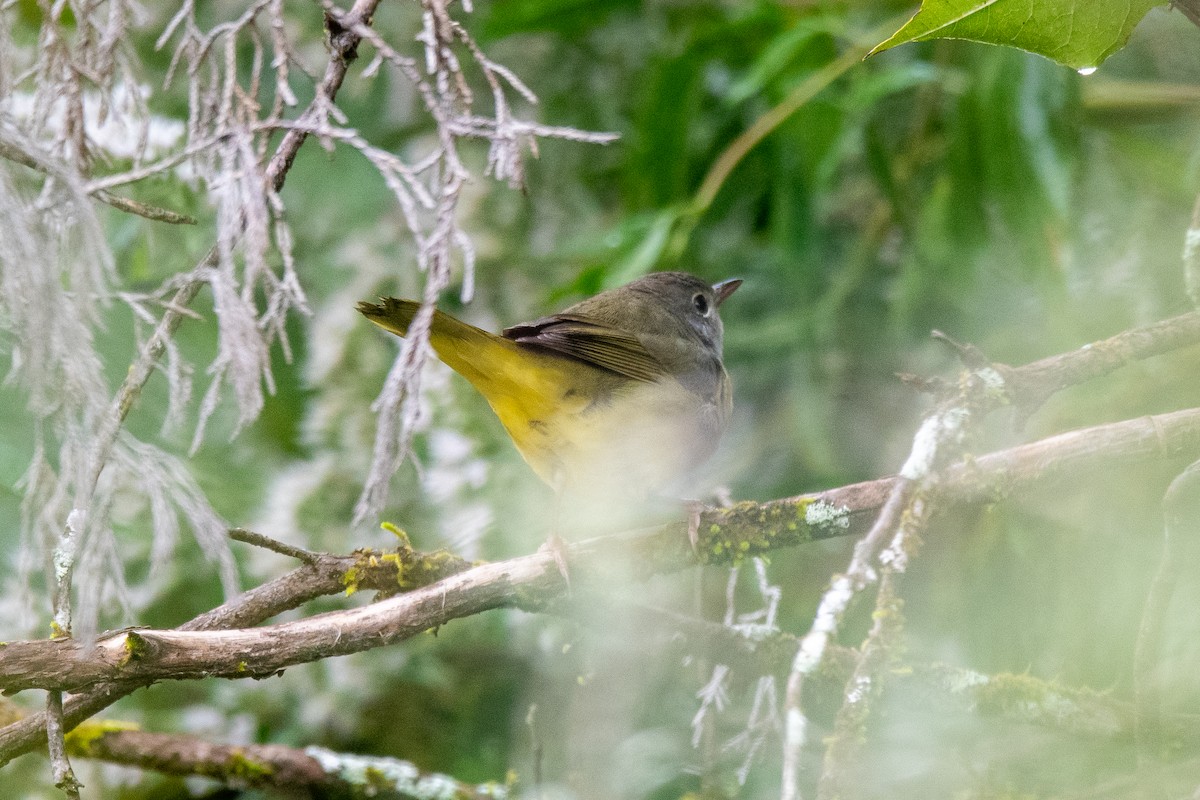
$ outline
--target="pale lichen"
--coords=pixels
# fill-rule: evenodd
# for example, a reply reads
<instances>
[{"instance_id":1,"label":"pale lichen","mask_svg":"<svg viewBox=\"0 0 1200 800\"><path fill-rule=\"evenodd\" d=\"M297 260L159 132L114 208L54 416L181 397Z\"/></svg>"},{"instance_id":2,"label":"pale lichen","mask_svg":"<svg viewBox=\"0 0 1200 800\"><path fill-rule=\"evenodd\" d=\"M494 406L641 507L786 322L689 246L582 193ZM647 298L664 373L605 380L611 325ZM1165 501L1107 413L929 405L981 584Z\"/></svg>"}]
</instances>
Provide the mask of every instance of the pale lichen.
<instances>
[{"instance_id":1,"label":"pale lichen","mask_svg":"<svg viewBox=\"0 0 1200 800\"><path fill-rule=\"evenodd\" d=\"M807 525L817 528L848 528L850 524L850 509L847 505L837 506L824 501L818 500L807 504L804 509L804 520Z\"/></svg>"},{"instance_id":2,"label":"pale lichen","mask_svg":"<svg viewBox=\"0 0 1200 800\"><path fill-rule=\"evenodd\" d=\"M939 450L943 443L961 438L963 427L970 415L967 409L956 406L934 413L924 420L915 436L909 457L900 472L901 477L916 481L923 480L934 470Z\"/></svg>"},{"instance_id":3,"label":"pale lichen","mask_svg":"<svg viewBox=\"0 0 1200 800\"><path fill-rule=\"evenodd\" d=\"M463 796L463 785L449 776L433 773L423 774L410 762L384 757L369 757L340 753L311 745L303 751L318 763L325 772L352 786L373 787L375 791L385 787L398 793L410 796L417 800L455 800ZM508 788L498 784L484 784L469 788L478 796L497 798L501 800L508 797Z\"/></svg>"}]
</instances>

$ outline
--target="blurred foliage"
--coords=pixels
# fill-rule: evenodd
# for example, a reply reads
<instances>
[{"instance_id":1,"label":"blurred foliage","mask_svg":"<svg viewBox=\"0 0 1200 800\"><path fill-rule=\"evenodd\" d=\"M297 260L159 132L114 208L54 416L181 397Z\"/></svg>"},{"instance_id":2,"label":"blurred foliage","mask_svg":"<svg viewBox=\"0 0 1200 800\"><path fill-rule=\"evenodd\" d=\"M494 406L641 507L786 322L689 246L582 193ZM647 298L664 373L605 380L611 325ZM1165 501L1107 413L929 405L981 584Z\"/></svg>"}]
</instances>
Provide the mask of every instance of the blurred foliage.
<instances>
[{"instance_id":1,"label":"blurred foliage","mask_svg":"<svg viewBox=\"0 0 1200 800\"><path fill-rule=\"evenodd\" d=\"M735 424L708 476L740 498L767 499L893 473L902 461L926 401L894 378L895 372L953 375L955 357L927 337L935 327L1005 363L1023 363L1186 310L1178 255L1199 185L1200 32L1180 15L1152 10L1125 49L1088 78L1028 53L959 41L912 42L855 64L746 153L705 208L695 205L700 183L737 137L848 48L874 46L867 33L904 19L902 3L583 3L576 0L497 0L464 18L492 58L512 69L539 95L542 121L622 134L611 147L544 142L523 193L477 178L466 211L480 256L474 301L466 308L449 295L444 306L494 330L655 268L683 268L714 280L736 275L747 282L724 308L727 364L736 384ZM734 664L727 705L702 747L692 748L690 722L714 663L704 652L685 653L666 632L601 609L581 622L492 612L396 647L292 669L276 681L166 685L134 695L107 713L157 729L394 755L469 781L532 776L537 749L545 778L589 797L771 796L778 793L778 731L767 737L741 789L736 779L745 751L719 746L743 730L759 672L753 664ZM1133 643L1162 538L1158 502L1178 463L1127 475L1084 475L1075 486L942 515L904 583L908 659L1053 679L1131 699ZM312 548L387 547L388 534L348 527L374 429L368 409L396 347L353 315L353 301L381 292L418 293L405 227L371 168L351 151L326 152L309 142L284 189L315 317L293 322L294 362L276 361L278 391L255 426L227 444L216 435L191 462L207 493L227 519ZM862 778L868 797L1132 797L1149 785L1172 797L1200 783L1195 750L1168 740L1156 761L1139 765L1132 744L933 708L917 690L895 690L870 731ZM447 541L475 558L530 552L543 539L548 493L525 468L483 402L456 378L432 366L417 454L425 469L401 468L391 518L428 549ZM1192 351L1133 364L1112 377L1064 392L1027 421L1000 416L972 447L977 453L1081 425L1197 405L1200 378ZM194 262L211 242L188 188L163 182L132 188L138 198L199 216L198 228L149 226L112 213L110 235L129 285L152 284ZM338 103L365 137L399 151L429 131L407 85L386 70L366 81L353 70ZM782 588L781 630L804 634L829 575L844 568L850 543L833 542L775 555L767 575ZM1200 582L1188 574L1173 607L1157 677L1171 713L1200 713L1195 608ZM727 573L712 569L613 592L722 620ZM197 552L183 552L166 595L138 623L172 626L220 601L216 583ZM150 778L118 790L129 774L83 770L83 781L119 798L188 796L182 782ZM13 487L29 458L22 430L0 437L0 486ZM129 359L131 320L114 314L104 341L114 386ZM375 24L393 42L411 41L416 6L384 3ZM155 436L167 392L155 379L130 423L140 435ZM201 365L213 356L211 326L185 322L179 342ZM46 763L29 757L8 768L7 785L44 787ZM0 488L4 551L17 551L16 492ZM247 583L290 567L279 558L242 552ZM161 78L168 54L152 50L161 8L134 45ZM321 59L318 11L300 4L291 14ZM182 115L187 98L167 90L151 98L156 113ZM735 595L741 612L761 605L748 567ZM847 624L843 642L858 643L870 622L864 605ZM829 714L814 713L810 780ZM22 398L2 387L0 415L19 408ZM127 520L130 559L138 556L137 517ZM184 451L189 430L166 438ZM229 6L200 4L216 20ZM317 609L365 600L332 598Z\"/></svg>"}]
</instances>

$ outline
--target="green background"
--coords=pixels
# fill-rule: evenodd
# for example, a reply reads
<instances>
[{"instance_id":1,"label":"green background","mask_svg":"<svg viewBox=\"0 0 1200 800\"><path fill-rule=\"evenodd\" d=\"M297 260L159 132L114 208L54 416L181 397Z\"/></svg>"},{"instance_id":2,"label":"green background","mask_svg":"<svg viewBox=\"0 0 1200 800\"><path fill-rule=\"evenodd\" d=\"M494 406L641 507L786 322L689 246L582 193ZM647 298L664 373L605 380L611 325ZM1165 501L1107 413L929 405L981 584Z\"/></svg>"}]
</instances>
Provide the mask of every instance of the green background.
<instances>
[{"instance_id":1,"label":"green background","mask_svg":"<svg viewBox=\"0 0 1200 800\"><path fill-rule=\"evenodd\" d=\"M1029 53L955 40L907 44L854 65L745 155L703 212L692 211L700 181L733 140L816 71L906 10L893 3L582 3L565 0L488 1L461 18L492 58L515 71L542 101L519 110L546 123L621 134L611 146L543 141L521 192L483 177L484 144L463 148L475 173L460 214L479 251L474 302L465 308L450 290L442 306L490 329L535 317L652 269L686 269L713 281L737 276L746 282L722 309L736 402L734 422L706 477L740 499L766 500L891 474L901 465L928 400L895 378L898 372L954 378L955 355L928 337L934 327L1004 363L1021 364L1187 310L1180 255L1199 181L1200 32L1179 14L1151 11L1123 50L1088 78ZM714 662L648 620L603 608L573 619L493 611L390 648L291 669L272 681L198 681L143 690L105 713L155 730L395 756L466 781L529 779L540 747L546 784L586 797L671 798L700 790L702 771L716 796L778 796L779 731L767 732L739 788L740 744L761 669L736 663L711 744L693 749L691 722ZM214 505L229 521L305 547L338 551L390 544L388 533L348 523L365 474L374 429L370 409L396 345L352 313L354 301L386 292L415 297L421 287L406 229L387 188L358 153L307 143L282 191L313 316L292 320L293 362L274 354L277 389L258 421L230 442L236 412L227 401L190 466ZM1123 474L1103 471L987 508L951 509L938 516L905 580L906 660L1028 675L1131 699L1133 644L1161 545L1160 497L1180 463ZM1140 785L1178 796L1200 782L1195 743L1168 741L1137 777L1133 743L1040 728L942 706L920 690L897 684L870 725L861 777L868 797L1133 797ZM482 400L460 379L432 366L415 451L425 470L401 467L386 517L407 530L418 548L449 546L475 559L530 553L543 539L548 492L525 467ZM1063 430L1198 405L1195 350L1148 360L1058 395L1028 419L997 412L970 449L978 454ZM119 269L128 286L146 288L194 264L212 242L212 213L199 190L166 177L130 189L131 195L198 216L197 228L172 227L104 212ZM411 159L431 129L403 78L387 70L364 80L365 52L337 101L366 139ZM1172 713L1199 712L1195 558L1188 552L1155 675ZM804 634L830 576L846 567L851 541L834 541L773 554L767 575L783 591L777 625ZM135 618L107 616L103 624L175 625L221 601L216 575L194 545L185 544ZM24 398L8 385L0 396L0 545L10 556L20 548L17 483L31 455ZM722 620L728 570L711 568L613 589L614 596ZM80 767L93 797L187 797L182 781ZM128 423L134 433L185 454L191 430L159 437L167 386L156 377ZM131 358L131 316L114 306L99 341L114 390ZM148 514L134 500L118 531L132 584L146 579ZM200 378L216 347L207 292L178 335ZM403 52L418 56L416 6L384 3L374 26ZM53 796L44 757L24 756L1 779L21 796ZM311 70L324 63L318 7L300 4L287 10ZM164 74L170 53L152 48L168 10L154 9L132 45L152 77ZM235 545L245 586L270 578L292 565ZM0 638L45 635L49 614L38 599L35 619L0 621ZM153 112L179 118L187 112L180 81L152 96ZM806 780L812 781L831 714L815 708ZM858 644L870 623L870 601L855 605L841 641ZM739 614L762 606L749 565L735 592ZM239 14L237 4L213 3L202 10L209 24ZM17 43L32 40L31 18L15 15ZM357 596L313 603L311 611L367 601ZM5 593L45 590L19 587L5 564ZM296 81L302 103L312 86Z\"/></svg>"}]
</instances>

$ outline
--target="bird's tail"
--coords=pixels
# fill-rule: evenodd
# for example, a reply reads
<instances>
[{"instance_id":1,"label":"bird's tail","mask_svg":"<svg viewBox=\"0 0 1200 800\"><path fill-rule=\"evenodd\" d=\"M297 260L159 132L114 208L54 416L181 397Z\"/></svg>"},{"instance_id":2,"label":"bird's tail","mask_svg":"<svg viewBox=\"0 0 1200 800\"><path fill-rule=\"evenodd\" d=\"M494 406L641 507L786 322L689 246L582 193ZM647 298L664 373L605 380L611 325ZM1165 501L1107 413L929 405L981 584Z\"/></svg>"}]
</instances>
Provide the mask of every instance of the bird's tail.
<instances>
[{"instance_id":1,"label":"bird's tail","mask_svg":"<svg viewBox=\"0 0 1200 800\"><path fill-rule=\"evenodd\" d=\"M450 315L435 309L430 332L430 343L440 359L471 382L491 401L497 377L508 371L497 367L513 359L516 346L511 341L461 321ZM378 304L363 302L358 303L358 310L376 325L402 337L408 334L409 328L420 307L419 302L388 297Z\"/></svg>"},{"instance_id":2,"label":"bird's tail","mask_svg":"<svg viewBox=\"0 0 1200 800\"><path fill-rule=\"evenodd\" d=\"M407 335L408 329L420 306L418 302L388 297L382 299L380 305L364 301L358 303L357 310L375 324L402 337Z\"/></svg>"}]
</instances>

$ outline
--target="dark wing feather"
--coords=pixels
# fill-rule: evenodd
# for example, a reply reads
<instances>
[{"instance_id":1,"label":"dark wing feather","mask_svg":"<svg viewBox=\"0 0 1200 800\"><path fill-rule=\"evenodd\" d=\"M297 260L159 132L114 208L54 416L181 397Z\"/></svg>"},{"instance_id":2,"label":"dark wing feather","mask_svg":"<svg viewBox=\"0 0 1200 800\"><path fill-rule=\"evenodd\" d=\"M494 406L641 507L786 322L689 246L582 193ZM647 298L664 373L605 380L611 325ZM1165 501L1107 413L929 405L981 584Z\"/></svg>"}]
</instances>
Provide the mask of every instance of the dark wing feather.
<instances>
[{"instance_id":1,"label":"dark wing feather","mask_svg":"<svg viewBox=\"0 0 1200 800\"><path fill-rule=\"evenodd\" d=\"M505 337L517 342L555 352L638 381L653 382L666 372L661 364L636 337L585 317L569 314L558 314L508 328L502 332Z\"/></svg>"}]
</instances>

